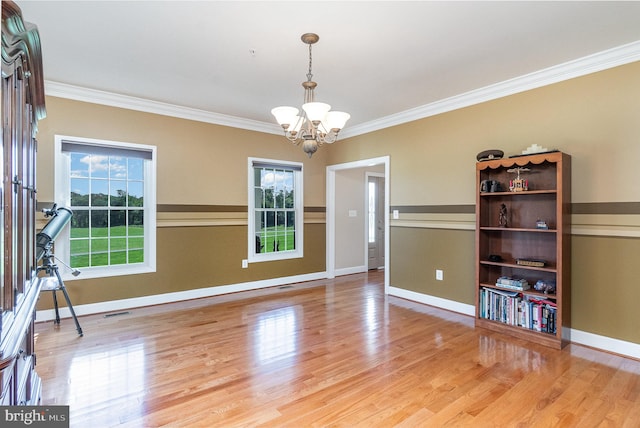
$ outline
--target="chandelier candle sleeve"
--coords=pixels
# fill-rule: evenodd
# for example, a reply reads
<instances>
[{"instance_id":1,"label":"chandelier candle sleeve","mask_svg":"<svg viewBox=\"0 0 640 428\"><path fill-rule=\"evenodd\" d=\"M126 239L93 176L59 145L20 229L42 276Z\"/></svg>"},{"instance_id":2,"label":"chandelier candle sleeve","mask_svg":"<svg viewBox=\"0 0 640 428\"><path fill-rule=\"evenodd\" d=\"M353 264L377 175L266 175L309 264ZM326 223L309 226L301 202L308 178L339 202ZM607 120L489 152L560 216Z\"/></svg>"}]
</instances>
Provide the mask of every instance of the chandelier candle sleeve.
<instances>
[{"instance_id":1,"label":"chandelier candle sleeve","mask_svg":"<svg viewBox=\"0 0 640 428\"><path fill-rule=\"evenodd\" d=\"M301 40L309 46L309 67L306 81L302 83L304 90L304 102L301 115L299 115L300 110L294 107L285 106L277 107L271 110L279 125L283 128L285 137L296 146L302 144L303 151L310 157L316 152L320 145L333 143L337 140L339 131L343 128L350 117L348 113L336 111L330 111L331 107L329 104L314 101L314 93L317 83L312 81L312 47L319 39L318 35L311 33L306 33L301 36Z\"/></svg>"}]
</instances>

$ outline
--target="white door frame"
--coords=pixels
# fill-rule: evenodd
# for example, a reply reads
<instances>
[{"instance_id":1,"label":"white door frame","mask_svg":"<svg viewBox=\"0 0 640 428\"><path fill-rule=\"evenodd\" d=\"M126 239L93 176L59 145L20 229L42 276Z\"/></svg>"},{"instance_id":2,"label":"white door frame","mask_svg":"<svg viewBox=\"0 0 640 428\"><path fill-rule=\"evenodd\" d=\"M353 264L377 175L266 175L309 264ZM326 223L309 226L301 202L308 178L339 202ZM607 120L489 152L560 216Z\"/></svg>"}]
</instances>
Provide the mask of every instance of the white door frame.
<instances>
[{"instance_id":1,"label":"white door frame","mask_svg":"<svg viewBox=\"0 0 640 428\"><path fill-rule=\"evenodd\" d=\"M380 157L327 166L326 173L326 272L327 278L335 278L335 189L335 177L336 171L370 166L384 164L385 188L385 196L384 205L385 209L384 218L385 240L384 293L388 295L389 281L389 213L390 201L389 182L390 156ZM362 252L366 254L366 246L364 241L365 248Z\"/></svg>"}]
</instances>

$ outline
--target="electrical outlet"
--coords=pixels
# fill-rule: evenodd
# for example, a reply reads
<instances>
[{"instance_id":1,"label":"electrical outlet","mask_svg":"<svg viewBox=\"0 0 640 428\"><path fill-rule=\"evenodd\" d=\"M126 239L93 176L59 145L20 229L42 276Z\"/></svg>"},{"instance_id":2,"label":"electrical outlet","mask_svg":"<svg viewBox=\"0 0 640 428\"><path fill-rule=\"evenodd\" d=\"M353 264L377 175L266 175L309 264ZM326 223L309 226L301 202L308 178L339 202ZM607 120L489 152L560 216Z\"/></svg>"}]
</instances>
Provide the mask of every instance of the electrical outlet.
<instances>
[{"instance_id":1,"label":"electrical outlet","mask_svg":"<svg viewBox=\"0 0 640 428\"><path fill-rule=\"evenodd\" d=\"M243 259L242 262L242 267L243 269L248 268L248 261L247 259Z\"/></svg>"},{"instance_id":2,"label":"electrical outlet","mask_svg":"<svg viewBox=\"0 0 640 428\"><path fill-rule=\"evenodd\" d=\"M436 269L436 280L442 281L443 279L443 270Z\"/></svg>"}]
</instances>

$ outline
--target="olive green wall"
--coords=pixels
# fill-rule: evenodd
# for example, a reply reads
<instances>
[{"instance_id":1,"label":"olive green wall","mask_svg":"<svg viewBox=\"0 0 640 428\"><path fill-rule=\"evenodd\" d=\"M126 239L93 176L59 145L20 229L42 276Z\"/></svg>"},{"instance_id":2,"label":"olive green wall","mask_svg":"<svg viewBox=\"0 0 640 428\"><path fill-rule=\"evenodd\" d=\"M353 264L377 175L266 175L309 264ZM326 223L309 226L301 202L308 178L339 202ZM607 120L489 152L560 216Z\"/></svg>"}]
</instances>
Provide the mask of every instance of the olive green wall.
<instances>
[{"instance_id":1,"label":"olive green wall","mask_svg":"<svg viewBox=\"0 0 640 428\"><path fill-rule=\"evenodd\" d=\"M475 273L473 260L476 154L487 149L501 149L508 155L517 154L534 143L550 149L558 149L572 155L572 329L640 344L640 312L636 307L640 296L635 279L640 277L640 202L640 186L635 185L640 152L640 61L552 85L350 138L332 146L328 158L330 165L383 156L390 156L390 206L400 212L399 219L390 221L390 286L470 305L474 305L474 285ZM435 281L435 269L444 269L445 282Z\"/></svg>"},{"instance_id":2,"label":"olive green wall","mask_svg":"<svg viewBox=\"0 0 640 428\"><path fill-rule=\"evenodd\" d=\"M637 307L640 300L640 287L638 287L640 246L640 238L593 236L573 236L572 257L574 267L572 271L572 327L595 334L612 337L640 344L640 334L638 327L640 323L640 312Z\"/></svg>"},{"instance_id":3,"label":"olive green wall","mask_svg":"<svg viewBox=\"0 0 640 428\"><path fill-rule=\"evenodd\" d=\"M144 296L321 272L325 272L325 152L319 151L310 161L300 148L293 146L280 136L53 97L47 97L47 117L39 123L37 164L38 202L44 203L54 202L54 135L63 135L153 145L157 146L157 273L90 279L79 278L65 281L74 306ZM303 162L304 179L305 235L304 258L273 262L250 263L248 269L242 269L241 261L247 257L247 157L255 157ZM40 299L39 309L52 308L51 298Z\"/></svg>"},{"instance_id":4,"label":"olive green wall","mask_svg":"<svg viewBox=\"0 0 640 428\"><path fill-rule=\"evenodd\" d=\"M473 286L461 288L460 284L473 284L475 276L474 251L475 247L474 242L475 236L473 232L454 230L402 227L392 227L389 245L392 256L391 260L393 265L391 283L404 289L415 292L468 304L473 306L475 297ZM443 270L445 278L441 281L435 279L435 269Z\"/></svg>"}]
</instances>

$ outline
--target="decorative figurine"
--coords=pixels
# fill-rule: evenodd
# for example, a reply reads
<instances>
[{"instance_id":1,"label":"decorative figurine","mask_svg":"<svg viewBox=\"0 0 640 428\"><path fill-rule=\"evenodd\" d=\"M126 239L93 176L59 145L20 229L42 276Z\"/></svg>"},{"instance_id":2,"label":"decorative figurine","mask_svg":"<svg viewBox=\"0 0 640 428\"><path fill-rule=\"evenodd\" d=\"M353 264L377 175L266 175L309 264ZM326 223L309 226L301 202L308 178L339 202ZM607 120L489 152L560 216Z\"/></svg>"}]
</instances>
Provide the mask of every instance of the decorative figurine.
<instances>
[{"instance_id":1,"label":"decorative figurine","mask_svg":"<svg viewBox=\"0 0 640 428\"><path fill-rule=\"evenodd\" d=\"M505 204L504 203L500 205L499 220L499 226L502 227L507 227L507 208Z\"/></svg>"},{"instance_id":2,"label":"decorative figurine","mask_svg":"<svg viewBox=\"0 0 640 428\"><path fill-rule=\"evenodd\" d=\"M519 192L528 190L528 180L521 179L520 174L521 172L525 172L531 170L528 168L521 167L512 168L507 170L507 172L512 173L517 173L517 177L510 181L509 188L511 192Z\"/></svg>"}]
</instances>

